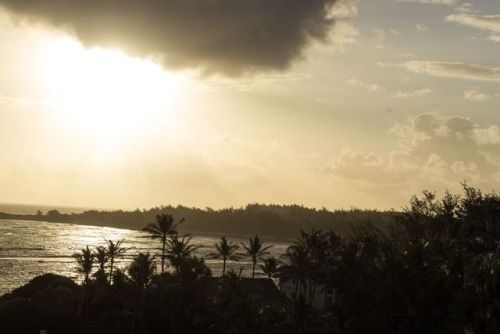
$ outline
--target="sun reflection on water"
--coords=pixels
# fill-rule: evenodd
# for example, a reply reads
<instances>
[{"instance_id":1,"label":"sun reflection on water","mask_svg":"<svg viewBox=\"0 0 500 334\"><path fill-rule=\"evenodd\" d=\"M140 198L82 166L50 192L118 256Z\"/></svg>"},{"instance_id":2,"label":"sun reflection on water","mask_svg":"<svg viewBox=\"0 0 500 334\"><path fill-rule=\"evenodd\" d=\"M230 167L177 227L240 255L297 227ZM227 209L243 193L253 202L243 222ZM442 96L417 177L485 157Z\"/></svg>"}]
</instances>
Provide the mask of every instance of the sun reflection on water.
<instances>
[{"instance_id":1,"label":"sun reflection on water","mask_svg":"<svg viewBox=\"0 0 500 334\"><path fill-rule=\"evenodd\" d=\"M27 282L34 277L46 273L54 273L80 280L75 270L76 266L72 255L87 246L94 248L101 245L105 245L106 240L124 240L123 247L128 249L124 257L115 261L117 268L126 269L133 256L140 252L158 253L158 244L156 240L151 240L145 232L114 228L55 223L26 221L14 221L0 220L0 295ZM197 235L192 240L196 245L200 246L195 255L204 258L213 251L213 246L218 240L218 236L201 236ZM218 260L207 260L207 264L211 269L214 275L219 275L223 264ZM274 246L271 250L274 256L283 254L287 244L283 242L273 242ZM252 264L246 258L238 263L232 263L227 266L237 269L241 267L249 268ZM230 239L237 244L247 241L246 239L235 237Z\"/></svg>"}]
</instances>

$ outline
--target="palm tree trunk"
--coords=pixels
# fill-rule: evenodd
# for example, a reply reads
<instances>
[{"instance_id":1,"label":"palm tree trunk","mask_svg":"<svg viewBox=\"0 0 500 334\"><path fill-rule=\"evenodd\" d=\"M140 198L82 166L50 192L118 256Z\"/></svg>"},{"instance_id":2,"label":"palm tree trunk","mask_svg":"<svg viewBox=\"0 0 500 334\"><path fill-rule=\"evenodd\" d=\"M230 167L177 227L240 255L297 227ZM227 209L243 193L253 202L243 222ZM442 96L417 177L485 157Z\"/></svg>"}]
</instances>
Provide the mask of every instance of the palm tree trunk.
<instances>
[{"instance_id":1,"label":"palm tree trunk","mask_svg":"<svg viewBox=\"0 0 500 334\"><path fill-rule=\"evenodd\" d=\"M311 279L309 279L307 280L308 288L307 286L308 292L308 303L311 303L312 297L312 286Z\"/></svg>"},{"instance_id":2,"label":"palm tree trunk","mask_svg":"<svg viewBox=\"0 0 500 334\"><path fill-rule=\"evenodd\" d=\"M163 241L162 246L162 250L161 267L161 272L163 275L164 271L164 268L165 254L166 240L166 236L164 236L162 240Z\"/></svg>"},{"instance_id":3,"label":"palm tree trunk","mask_svg":"<svg viewBox=\"0 0 500 334\"><path fill-rule=\"evenodd\" d=\"M83 318L83 316L85 320L87 320L88 314L88 303L89 305L88 298L88 280L85 280L82 286L82 288L80 292L78 310L78 318Z\"/></svg>"},{"instance_id":4,"label":"palm tree trunk","mask_svg":"<svg viewBox=\"0 0 500 334\"><path fill-rule=\"evenodd\" d=\"M256 262L254 259L253 263L252 272L252 279L254 279L255 275Z\"/></svg>"},{"instance_id":5,"label":"palm tree trunk","mask_svg":"<svg viewBox=\"0 0 500 334\"><path fill-rule=\"evenodd\" d=\"M110 269L109 284L113 283L112 282L113 268L114 260L112 256L110 259Z\"/></svg>"},{"instance_id":6,"label":"palm tree trunk","mask_svg":"<svg viewBox=\"0 0 500 334\"><path fill-rule=\"evenodd\" d=\"M134 314L134 318L132 324L132 333L136 333L141 331L143 328L144 323L145 305L145 294L144 287L141 287L140 299L139 306L135 309Z\"/></svg>"},{"instance_id":7,"label":"palm tree trunk","mask_svg":"<svg viewBox=\"0 0 500 334\"><path fill-rule=\"evenodd\" d=\"M223 267L222 276L226 275L225 274L226 264L226 259L223 259Z\"/></svg>"},{"instance_id":8,"label":"palm tree trunk","mask_svg":"<svg viewBox=\"0 0 500 334\"><path fill-rule=\"evenodd\" d=\"M78 318L81 318L84 312L84 307L86 291L86 286L84 285L80 291L79 297L78 308Z\"/></svg>"}]
</instances>

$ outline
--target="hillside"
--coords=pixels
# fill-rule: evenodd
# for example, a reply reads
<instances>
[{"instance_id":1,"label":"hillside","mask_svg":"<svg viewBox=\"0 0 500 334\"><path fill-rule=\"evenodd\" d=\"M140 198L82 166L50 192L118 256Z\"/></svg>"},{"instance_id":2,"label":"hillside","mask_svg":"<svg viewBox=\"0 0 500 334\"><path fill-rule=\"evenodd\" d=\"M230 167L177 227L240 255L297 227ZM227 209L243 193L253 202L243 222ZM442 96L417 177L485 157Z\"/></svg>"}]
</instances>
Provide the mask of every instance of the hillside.
<instances>
[{"instance_id":1,"label":"hillside","mask_svg":"<svg viewBox=\"0 0 500 334\"><path fill-rule=\"evenodd\" d=\"M327 230L332 229L343 233L350 224L370 223L383 228L395 220L396 212L390 211L361 210L357 209L329 211L325 209L319 210L296 205L287 206L251 204L243 208L231 208L218 210L193 208L181 206L163 206L145 210L125 211L120 210L112 211L104 211L90 210L79 213L61 213L56 210L31 215L21 214L0 213L0 219L18 219L40 221L62 222L132 229L142 229L146 224L154 221L156 215L161 212L167 212L178 219L185 218L185 222L180 227L181 231L212 233L239 234L248 235L257 233L263 235L282 238L291 238L296 236L299 229L308 230L312 228Z\"/></svg>"}]
</instances>

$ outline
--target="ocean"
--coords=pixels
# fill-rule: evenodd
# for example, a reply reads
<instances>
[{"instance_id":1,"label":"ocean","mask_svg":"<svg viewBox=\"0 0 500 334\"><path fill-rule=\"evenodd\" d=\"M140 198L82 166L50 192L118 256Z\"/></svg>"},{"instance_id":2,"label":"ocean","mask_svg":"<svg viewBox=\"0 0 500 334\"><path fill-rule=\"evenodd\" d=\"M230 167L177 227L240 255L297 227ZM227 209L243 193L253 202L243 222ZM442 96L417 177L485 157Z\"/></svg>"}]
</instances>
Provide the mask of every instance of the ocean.
<instances>
[{"instance_id":1,"label":"ocean","mask_svg":"<svg viewBox=\"0 0 500 334\"><path fill-rule=\"evenodd\" d=\"M124 239L124 247L129 248L124 258L118 261L118 267L125 268L136 253L149 251L158 254L159 241L150 239L146 233L140 231L103 227L45 222L0 220L0 296L24 284L34 277L46 273L54 273L78 279L75 269L75 262L71 255L87 246L92 247L104 245L105 239L115 241ZM214 252L214 246L219 240L218 236L194 235L192 240L194 244L201 246L196 252L197 256L205 257L210 253ZM288 246L287 242L270 239L264 239L264 243L268 245L272 244L271 255L278 257L283 254ZM246 258L237 263L228 263L228 268L238 269L243 266L245 275L250 275L251 262ZM222 267L221 260L207 260L207 265L211 268L214 275L220 275ZM228 237L229 240L237 244L247 242L248 238L238 237ZM30 211L18 213L33 213Z\"/></svg>"}]
</instances>

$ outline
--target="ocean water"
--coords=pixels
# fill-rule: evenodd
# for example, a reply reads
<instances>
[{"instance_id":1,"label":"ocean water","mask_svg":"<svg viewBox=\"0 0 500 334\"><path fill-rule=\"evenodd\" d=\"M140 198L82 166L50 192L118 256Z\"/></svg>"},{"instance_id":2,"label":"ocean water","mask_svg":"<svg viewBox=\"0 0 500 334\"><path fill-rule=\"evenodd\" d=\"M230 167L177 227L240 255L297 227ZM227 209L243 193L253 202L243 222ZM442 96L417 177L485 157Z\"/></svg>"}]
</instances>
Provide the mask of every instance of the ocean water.
<instances>
[{"instance_id":1,"label":"ocean water","mask_svg":"<svg viewBox=\"0 0 500 334\"><path fill-rule=\"evenodd\" d=\"M149 251L156 254L159 246L158 241L150 239L147 234L141 231L102 227L44 222L0 220L0 295L5 293L28 282L33 277L46 273L54 273L78 279L72 254L87 246L92 247L103 245L105 239L117 241L124 239L124 247L129 248L123 259L118 261L117 266L123 268L127 266L134 254ZM214 246L219 240L219 236L194 235L192 240L194 244L201 246L195 254L202 257L214 252ZM271 255L278 257L284 253L288 244L282 241L268 239L264 239L264 243L268 245L272 244ZM251 264L248 259L243 259L237 263L228 263L228 268L244 268L244 274L250 275ZM207 265L211 268L214 275L220 275L222 264L219 260L207 260ZM231 241L237 243L246 242L248 238L238 237L227 237Z\"/></svg>"}]
</instances>

